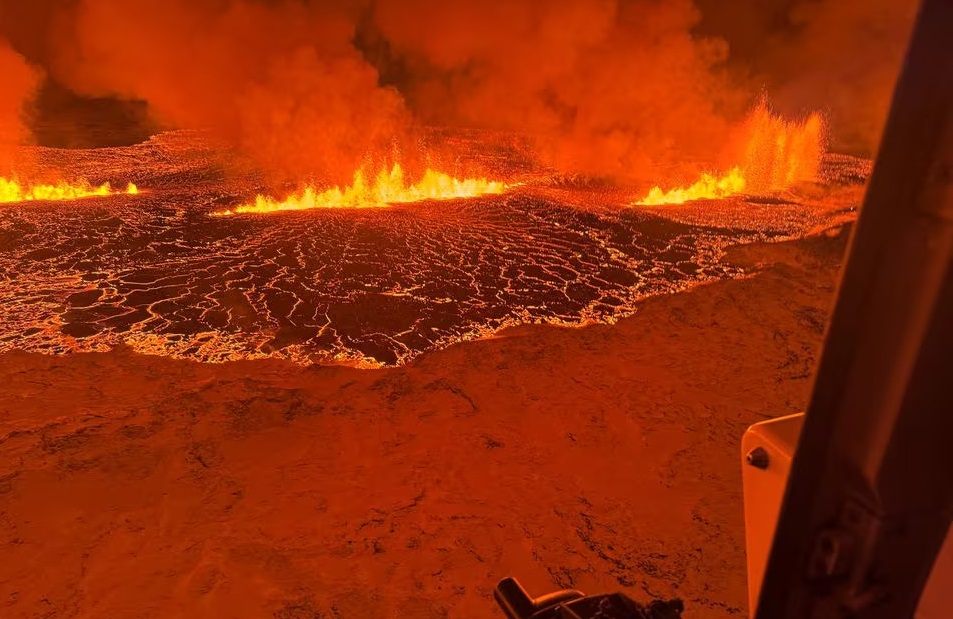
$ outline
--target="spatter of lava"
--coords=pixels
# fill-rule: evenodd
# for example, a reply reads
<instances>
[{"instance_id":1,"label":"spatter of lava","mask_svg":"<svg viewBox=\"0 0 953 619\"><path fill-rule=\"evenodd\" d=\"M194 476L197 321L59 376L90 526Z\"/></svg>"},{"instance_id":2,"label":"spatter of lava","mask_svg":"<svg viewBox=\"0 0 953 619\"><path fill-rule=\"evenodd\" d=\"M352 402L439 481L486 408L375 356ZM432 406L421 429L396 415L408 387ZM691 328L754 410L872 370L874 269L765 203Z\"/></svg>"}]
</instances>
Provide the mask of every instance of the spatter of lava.
<instances>
[{"instance_id":1,"label":"spatter of lava","mask_svg":"<svg viewBox=\"0 0 953 619\"><path fill-rule=\"evenodd\" d=\"M788 121L770 111L763 101L749 116L743 125L745 145L742 162L723 174L704 173L695 184L665 191L658 185L636 204L654 206L668 204L678 204L701 199L721 199L744 193L765 193L785 190L800 182L816 181L824 153L825 122L817 112L802 122Z\"/></svg>"},{"instance_id":2,"label":"spatter of lava","mask_svg":"<svg viewBox=\"0 0 953 619\"><path fill-rule=\"evenodd\" d=\"M96 196L103 196L123 194L138 194L138 187L134 184L129 182L124 190L114 190L108 182L96 187L83 180L72 183L63 181L54 185L46 184L25 185L16 180L0 177L0 203L6 203L43 200L44 201L71 200Z\"/></svg>"},{"instance_id":3,"label":"spatter of lava","mask_svg":"<svg viewBox=\"0 0 953 619\"><path fill-rule=\"evenodd\" d=\"M243 213L265 213L278 211L301 210L320 208L368 208L429 200L443 200L475 197L502 193L508 188L504 183L482 179L457 179L443 173L428 169L418 183L408 185L400 165L396 164L389 171L385 169L379 172L373 183L367 183L363 169L356 172L351 185L343 189L336 187L323 191L318 191L309 186L302 191L279 201L259 194L253 204L246 204L212 214L218 216L225 216Z\"/></svg>"}]
</instances>

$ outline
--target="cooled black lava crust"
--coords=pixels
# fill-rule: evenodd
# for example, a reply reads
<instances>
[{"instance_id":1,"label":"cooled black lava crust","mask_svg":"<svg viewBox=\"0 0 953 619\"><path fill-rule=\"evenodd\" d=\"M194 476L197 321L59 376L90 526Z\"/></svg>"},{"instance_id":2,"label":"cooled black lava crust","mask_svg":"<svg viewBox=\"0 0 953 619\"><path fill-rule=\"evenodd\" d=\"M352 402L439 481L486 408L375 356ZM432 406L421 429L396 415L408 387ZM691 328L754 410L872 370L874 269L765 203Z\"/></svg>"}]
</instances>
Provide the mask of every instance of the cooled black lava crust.
<instances>
[{"instance_id":1,"label":"cooled black lava crust","mask_svg":"<svg viewBox=\"0 0 953 619\"><path fill-rule=\"evenodd\" d=\"M629 208L584 208L523 188L501 196L360 210L318 210L217 218L208 214L249 195L253 182L224 175L207 154L176 133L137 146L81 151L43 151L45 160L91 180L136 181L145 193L71 202L0 204L0 351L19 349L49 352L107 349L122 343L141 351L208 361L274 356L308 362L401 363L423 352L523 322L579 323L613 320L632 312L635 302L648 295L678 291L705 280L737 276L741 271L720 261L723 247L751 237L751 232L682 225Z\"/></svg>"}]
</instances>

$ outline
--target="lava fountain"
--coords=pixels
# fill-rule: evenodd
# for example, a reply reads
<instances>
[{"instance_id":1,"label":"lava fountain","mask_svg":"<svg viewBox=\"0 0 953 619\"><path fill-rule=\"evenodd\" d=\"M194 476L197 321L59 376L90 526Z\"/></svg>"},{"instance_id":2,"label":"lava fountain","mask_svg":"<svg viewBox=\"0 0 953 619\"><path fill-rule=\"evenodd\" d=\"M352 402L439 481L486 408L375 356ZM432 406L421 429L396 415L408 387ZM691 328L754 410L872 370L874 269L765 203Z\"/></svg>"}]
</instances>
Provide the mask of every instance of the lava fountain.
<instances>
[{"instance_id":1,"label":"lava fountain","mask_svg":"<svg viewBox=\"0 0 953 619\"><path fill-rule=\"evenodd\" d=\"M48 201L71 200L97 196L117 195L121 194L130 195L138 194L138 186L129 182L124 190L114 190L108 182L96 187L83 180L72 183L62 181L54 185L50 184L22 184L17 180L0 177L0 203L6 203L32 201Z\"/></svg>"},{"instance_id":2,"label":"lava fountain","mask_svg":"<svg viewBox=\"0 0 953 619\"><path fill-rule=\"evenodd\" d=\"M355 174L351 185L342 189L338 186L321 192L310 186L297 193L280 200L258 194L254 203L240 205L234 208L214 213L217 217L245 213L260 213L321 208L369 208L428 200L443 200L478 197L483 195L502 194L508 187L505 183L480 178L458 179L428 168L419 182L408 185L402 167L396 163L390 170L382 169L372 183L368 183L363 170L358 170Z\"/></svg>"},{"instance_id":3,"label":"lava fountain","mask_svg":"<svg viewBox=\"0 0 953 619\"><path fill-rule=\"evenodd\" d=\"M659 186L654 187L637 205L649 205L680 204L697 199L721 199L744 193L783 191L798 183L815 181L824 155L825 124L821 115L816 112L801 122L787 120L771 112L766 103L761 102L742 124L742 135L745 146L742 156L743 162L723 174L704 173L698 181L691 186L677 188L666 191Z\"/></svg>"}]
</instances>

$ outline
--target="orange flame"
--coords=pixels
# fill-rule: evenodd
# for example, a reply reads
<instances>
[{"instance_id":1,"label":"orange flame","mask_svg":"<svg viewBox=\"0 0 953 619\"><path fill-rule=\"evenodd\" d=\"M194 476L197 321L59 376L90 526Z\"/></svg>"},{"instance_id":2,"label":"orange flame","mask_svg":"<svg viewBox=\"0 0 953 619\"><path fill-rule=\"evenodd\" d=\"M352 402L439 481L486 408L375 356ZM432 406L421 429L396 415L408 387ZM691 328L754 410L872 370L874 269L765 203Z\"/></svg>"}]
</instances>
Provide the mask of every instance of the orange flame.
<instances>
[{"instance_id":1,"label":"orange flame","mask_svg":"<svg viewBox=\"0 0 953 619\"><path fill-rule=\"evenodd\" d=\"M702 174L701 179L688 188L678 188L665 192L658 186L654 187L638 204L643 205L681 204L692 200L724 198L744 192L747 182L743 172L739 167L733 167L725 176L717 177L707 173Z\"/></svg>"},{"instance_id":2,"label":"orange flame","mask_svg":"<svg viewBox=\"0 0 953 619\"><path fill-rule=\"evenodd\" d=\"M320 208L360 208L379 207L400 203L407 203L428 200L443 200L474 197L490 194L501 194L508 188L504 183L482 179L468 179L460 180L443 173L428 169L419 183L407 185L402 167L397 163L389 172L385 169L380 171L373 184L367 184L363 170L356 171L351 185L343 189L337 187L321 192L309 187L280 201L258 194L254 203L241 205L229 210L212 213L218 217L242 213L259 213Z\"/></svg>"},{"instance_id":3,"label":"orange flame","mask_svg":"<svg viewBox=\"0 0 953 619\"><path fill-rule=\"evenodd\" d=\"M42 201L72 200L95 196L102 196L124 194L138 194L138 187L130 182L124 190L113 190L108 182L94 187L84 180L75 183L61 182L55 185L23 185L15 179L9 180L0 176L0 203L5 203L29 201Z\"/></svg>"},{"instance_id":4,"label":"orange flame","mask_svg":"<svg viewBox=\"0 0 953 619\"><path fill-rule=\"evenodd\" d=\"M816 180L824 152L825 124L820 114L814 113L802 122L788 121L770 111L764 101L748 116L741 128L744 141L743 164L733 167L727 174L718 177L705 173L693 186L664 191L657 185L637 204L646 205L681 204L691 200L724 198L744 192L768 192L785 190L798 183Z\"/></svg>"}]
</instances>

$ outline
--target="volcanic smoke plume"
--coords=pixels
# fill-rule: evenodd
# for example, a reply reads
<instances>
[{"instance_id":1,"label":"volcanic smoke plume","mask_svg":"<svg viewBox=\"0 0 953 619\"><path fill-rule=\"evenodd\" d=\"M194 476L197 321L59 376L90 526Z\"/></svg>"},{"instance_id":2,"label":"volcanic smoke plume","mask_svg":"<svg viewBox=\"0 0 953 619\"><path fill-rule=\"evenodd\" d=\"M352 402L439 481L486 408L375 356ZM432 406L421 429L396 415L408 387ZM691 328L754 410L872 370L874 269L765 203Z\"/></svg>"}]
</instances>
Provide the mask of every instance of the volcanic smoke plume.
<instances>
[{"instance_id":1,"label":"volcanic smoke plume","mask_svg":"<svg viewBox=\"0 0 953 619\"><path fill-rule=\"evenodd\" d=\"M719 67L728 51L720 40L694 37L689 33L700 17L690 1L608 0L515 0L507 2L412 0L382 0L377 3L222 0L78 0L59 23L52 65L56 77L81 94L145 99L158 119L173 127L211 129L279 177L300 181L316 177L331 183L345 182L371 159L379 166L399 162L413 170L417 147L413 124L468 126L535 135L546 159L562 170L626 179L655 180L662 169L675 163L711 167L731 117L751 103L729 84Z\"/></svg>"},{"instance_id":2,"label":"volcanic smoke plume","mask_svg":"<svg viewBox=\"0 0 953 619\"><path fill-rule=\"evenodd\" d=\"M0 73L3 77L3 87L0 91L0 203L42 200L70 200L84 197L110 195L116 193L107 182L96 187L81 179L70 183L60 178L51 179L51 184L36 181L50 175L49 171L42 172L34 159L35 151L23 147L32 138L27 121L28 107L38 88L42 76L40 71L29 64L25 58L12 48L5 39L0 38ZM130 182L123 193L137 193L137 188Z\"/></svg>"},{"instance_id":3,"label":"volcanic smoke plume","mask_svg":"<svg viewBox=\"0 0 953 619\"><path fill-rule=\"evenodd\" d=\"M701 16L689 0L655 1L580 0L488 2L481 0L446 2L436 0L382 0L376 3L375 22L407 76L404 87L411 106L427 121L523 131L536 135L553 163L563 171L581 172L630 180L654 180L667 164L709 160L727 128L724 113L738 108L741 101L718 67L727 56L727 47L719 40L694 37L689 33Z\"/></svg>"},{"instance_id":4,"label":"volcanic smoke plume","mask_svg":"<svg viewBox=\"0 0 953 619\"><path fill-rule=\"evenodd\" d=\"M0 89L0 178L11 173L18 155L18 148L31 137L25 121L26 106L36 89L39 79L39 72L29 65L25 59L10 47L7 41L0 37L0 73L3 77L3 85Z\"/></svg>"},{"instance_id":5,"label":"volcanic smoke plume","mask_svg":"<svg viewBox=\"0 0 953 619\"><path fill-rule=\"evenodd\" d=\"M409 122L401 97L395 89L378 85L378 73L364 60L350 42L354 24L343 3L327 3L179 0L80 0L64 21L63 42L55 52L54 72L63 81L82 94L133 98L147 101L153 114L167 126L210 130L251 156L264 169L298 181L317 173L326 181L346 181L368 156L392 156L396 141Z\"/></svg>"},{"instance_id":6,"label":"volcanic smoke plume","mask_svg":"<svg viewBox=\"0 0 953 619\"><path fill-rule=\"evenodd\" d=\"M3 29L20 50L29 49L58 81L82 95L146 100L153 117L169 128L209 129L277 180L345 185L359 168L378 171L399 163L415 178L435 160L460 165L459 156L432 142L422 147L420 125L460 126L532 135L539 156L560 171L652 184L735 166L736 158L722 146L765 88L783 114L797 117L818 109L831 120L833 142L865 155L873 150L914 9L913 0L744 0L730 10L714 0L457 0L47 0L33 5L0 0L0 7L20 21Z\"/></svg>"},{"instance_id":7,"label":"volcanic smoke plume","mask_svg":"<svg viewBox=\"0 0 953 619\"><path fill-rule=\"evenodd\" d=\"M877 148L891 97L919 1L911 0L829 0L820 3L803 0L795 5L790 16L794 27L784 34L776 36L766 57L778 86L773 90L793 107L824 107L833 125L838 128L837 145L848 150L869 154Z\"/></svg>"},{"instance_id":8,"label":"volcanic smoke plume","mask_svg":"<svg viewBox=\"0 0 953 619\"><path fill-rule=\"evenodd\" d=\"M345 185L359 168L378 171L399 163L415 178L436 159L459 166L459 156L434 143L421 147L419 125L463 126L532 135L540 157L560 171L654 184L735 166L736 158L722 148L730 131L766 88L779 111L794 118L819 109L829 119L833 144L867 156L874 150L915 7L914 0L739 0L729 8L715 0L457 0L36 0L30 3L0 0L0 29L29 60L48 69L54 79L81 95L146 100L153 117L169 128L210 129L278 180ZM19 119L19 101L33 90L36 76L4 48L0 53L5 68L4 119Z\"/></svg>"},{"instance_id":9,"label":"volcanic smoke plume","mask_svg":"<svg viewBox=\"0 0 953 619\"><path fill-rule=\"evenodd\" d=\"M870 156L877 147L888 105L918 5L917 0L734 0L730 4L720 0L695 0L704 15L700 31L708 35L725 38L731 49L729 64L738 77L749 82L750 88L767 88L779 110L787 114L797 114L812 110L822 110L834 129L831 135L833 148Z\"/></svg>"}]
</instances>

